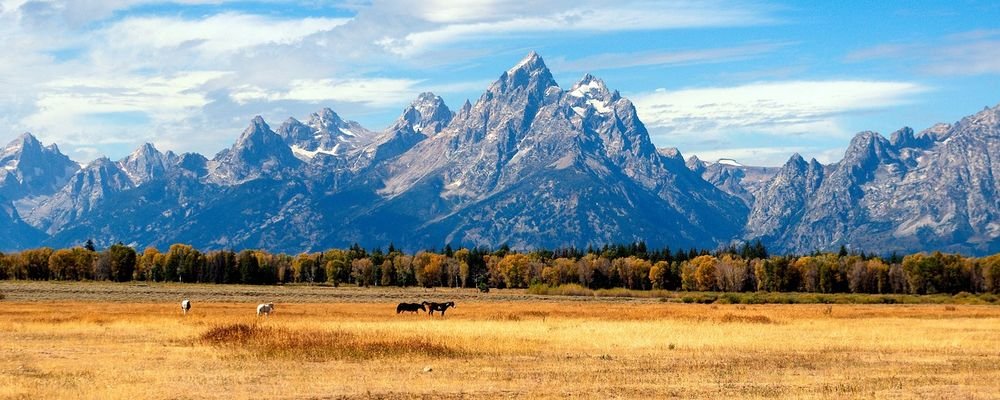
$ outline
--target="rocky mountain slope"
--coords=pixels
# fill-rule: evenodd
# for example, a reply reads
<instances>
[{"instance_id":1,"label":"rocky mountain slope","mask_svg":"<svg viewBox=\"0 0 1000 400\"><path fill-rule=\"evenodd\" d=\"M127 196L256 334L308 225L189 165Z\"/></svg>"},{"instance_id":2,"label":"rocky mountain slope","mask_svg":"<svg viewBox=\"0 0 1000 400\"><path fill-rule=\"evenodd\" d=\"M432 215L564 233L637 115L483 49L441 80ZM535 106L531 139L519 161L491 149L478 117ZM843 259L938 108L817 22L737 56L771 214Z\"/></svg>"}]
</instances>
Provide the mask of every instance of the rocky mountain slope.
<instances>
[{"instance_id":1,"label":"rocky mountain slope","mask_svg":"<svg viewBox=\"0 0 1000 400\"><path fill-rule=\"evenodd\" d=\"M645 241L651 246L708 247L759 238L779 253L835 249L842 245L873 252L943 249L977 254L1000 251L1000 200L996 195L998 168L993 159L1000 151L999 108L990 108L951 125L938 125L919 133L905 127L888 138L866 131L852 140L841 162L825 166L794 154L781 168L749 167L727 159L711 162L685 158L675 149L656 149L631 102L589 73L565 90L556 83L541 57L533 52L491 84L479 99L452 111L437 95L421 93L390 127L376 133L323 108L302 121L290 117L274 130L260 117L254 118L233 145L210 159L200 155L163 153L148 143L121 160L98 159L81 168L51 145L47 147L25 134L0 151L0 250L44 245L73 246L92 238L101 246L120 241L138 247L190 243L200 248L265 248L276 251L312 251L358 243L368 247L393 244L409 250L454 244L529 248Z\"/></svg>"},{"instance_id":2,"label":"rocky mountain slope","mask_svg":"<svg viewBox=\"0 0 1000 400\"><path fill-rule=\"evenodd\" d=\"M746 237L760 237L779 250L800 252L812 249L832 249L841 245L869 251L908 251L934 249L980 254L1000 251L1000 200L997 196L997 188L1000 184L1000 165L994 159L1000 152L1000 105L965 118L953 125L940 124L916 134L909 128L900 129L888 139L874 132L860 132L851 142L842 161L824 168L813 162L807 165L799 158L793 157L759 196L748 221Z\"/></svg>"}]
</instances>

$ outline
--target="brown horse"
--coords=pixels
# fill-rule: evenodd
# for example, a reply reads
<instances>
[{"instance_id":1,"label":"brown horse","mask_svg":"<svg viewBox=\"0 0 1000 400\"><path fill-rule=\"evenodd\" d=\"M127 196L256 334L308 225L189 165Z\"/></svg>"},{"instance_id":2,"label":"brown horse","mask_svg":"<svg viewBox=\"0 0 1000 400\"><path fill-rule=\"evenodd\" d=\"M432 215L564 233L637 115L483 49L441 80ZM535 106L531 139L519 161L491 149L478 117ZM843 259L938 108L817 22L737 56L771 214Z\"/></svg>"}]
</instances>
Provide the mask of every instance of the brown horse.
<instances>
[{"instance_id":1,"label":"brown horse","mask_svg":"<svg viewBox=\"0 0 1000 400\"><path fill-rule=\"evenodd\" d=\"M425 302L421 303L427 307L430 316L432 316L435 311L440 311L442 317L445 313L448 308L457 308L454 302L437 303L435 302Z\"/></svg>"},{"instance_id":2,"label":"brown horse","mask_svg":"<svg viewBox=\"0 0 1000 400\"><path fill-rule=\"evenodd\" d=\"M399 303L396 309L397 314L400 314L402 312L410 312L417 313L420 311L427 311L424 304L418 303Z\"/></svg>"}]
</instances>

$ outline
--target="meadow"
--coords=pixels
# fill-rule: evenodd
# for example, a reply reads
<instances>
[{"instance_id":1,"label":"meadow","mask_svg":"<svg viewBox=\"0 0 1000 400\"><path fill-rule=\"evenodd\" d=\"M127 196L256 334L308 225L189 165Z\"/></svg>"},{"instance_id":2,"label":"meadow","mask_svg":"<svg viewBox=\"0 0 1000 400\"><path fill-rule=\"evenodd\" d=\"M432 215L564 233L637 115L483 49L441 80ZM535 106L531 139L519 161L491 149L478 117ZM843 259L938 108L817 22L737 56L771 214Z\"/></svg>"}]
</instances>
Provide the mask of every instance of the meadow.
<instances>
[{"instance_id":1,"label":"meadow","mask_svg":"<svg viewBox=\"0 0 1000 400\"><path fill-rule=\"evenodd\" d=\"M549 296L501 290L482 295L473 289L379 289L296 286L176 285L91 283L3 282L0 289L6 296L0 305L0 398L567 398L999 398L1000 389L1000 307L993 305L941 304L704 304L660 301L652 298ZM444 317L394 313L397 301L446 300L459 304ZM275 315L257 318L253 311L257 302L275 301ZM190 315L181 315L179 299L188 297L195 303Z\"/></svg>"}]
</instances>

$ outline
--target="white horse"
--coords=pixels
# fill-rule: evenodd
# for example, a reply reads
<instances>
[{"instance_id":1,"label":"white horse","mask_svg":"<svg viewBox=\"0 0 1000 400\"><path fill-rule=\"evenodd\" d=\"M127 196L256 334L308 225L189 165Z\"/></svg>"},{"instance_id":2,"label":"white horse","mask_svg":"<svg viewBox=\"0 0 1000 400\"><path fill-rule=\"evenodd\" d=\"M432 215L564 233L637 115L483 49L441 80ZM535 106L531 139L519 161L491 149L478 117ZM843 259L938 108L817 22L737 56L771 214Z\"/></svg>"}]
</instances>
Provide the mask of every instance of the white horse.
<instances>
[{"instance_id":1,"label":"white horse","mask_svg":"<svg viewBox=\"0 0 1000 400\"><path fill-rule=\"evenodd\" d=\"M274 310L274 304L272 303L267 303L265 304L259 304L257 307L257 316L265 315L269 316Z\"/></svg>"},{"instance_id":2,"label":"white horse","mask_svg":"<svg viewBox=\"0 0 1000 400\"><path fill-rule=\"evenodd\" d=\"M190 300L186 299L181 302L181 305L182 313L186 315L189 311L191 307L191 303Z\"/></svg>"}]
</instances>

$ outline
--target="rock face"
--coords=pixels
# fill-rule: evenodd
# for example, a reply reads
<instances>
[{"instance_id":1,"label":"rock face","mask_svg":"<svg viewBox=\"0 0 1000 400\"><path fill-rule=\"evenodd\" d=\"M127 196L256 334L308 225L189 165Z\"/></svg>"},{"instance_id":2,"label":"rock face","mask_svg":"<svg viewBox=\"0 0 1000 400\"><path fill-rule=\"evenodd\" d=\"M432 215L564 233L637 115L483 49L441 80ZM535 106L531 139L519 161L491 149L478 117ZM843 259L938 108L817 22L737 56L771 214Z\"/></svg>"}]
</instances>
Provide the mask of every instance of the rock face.
<instances>
[{"instance_id":1,"label":"rock face","mask_svg":"<svg viewBox=\"0 0 1000 400\"><path fill-rule=\"evenodd\" d=\"M297 169L303 162L294 156L291 148L274 132L270 128L261 117L257 116L251 122L233 146L217 154L208 166L209 173L208 178L209 182L225 185L237 184L258 178L279 176Z\"/></svg>"},{"instance_id":2,"label":"rock face","mask_svg":"<svg viewBox=\"0 0 1000 400\"><path fill-rule=\"evenodd\" d=\"M131 178L114 162L106 158L99 158L74 174L68 184L25 216L25 221L49 234L53 234L89 216L106 199L114 195L134 188Z\"/></svg>"},{"instance_id":3,"label":"rock face","mask_svg":"<svg viewBox=\"0 0 1000 400\"><path fill-rule=\"evenodd\" d=\"M448 126L454 115L439 96L426 92L419 95L417 99L406 108L394 124L384 132L380 134L369 144L353 155L354 162L348 166L355 171L390 160L408 151L420 142L439 133Z\"/></svg>"},{"instance_id":4,"label":"rock face","mask_svg":"<svg viewBox=\"0 0 1000 400\"><path fill-rule=\"evenodd\" d=\"M710 163L702 161L695 156L691 156L685 164L690 170L728 194L738 197L747 207L752 208L756 201L756 196L768 185L778 172L779 168L746 166L726 160L721 160Z\"/></svg>"},{"instance_id":5,"label":"rock face","mask_svg":"<svg viewBox=\"0 0 1000 400\"><path fill-rule=\"evenodd\" d=\"M812 198L825 178L823 168L814 158L807 163L799 154L794 154L766 185L758 189L754 194L755 200L748 219L746 230L746 236L760 239L772 245L785 242L788 238L783 236L790 225L798 224L801 220L807 201Z\"/></svg>"},{"instance_id":6,"label":"rock face","mask_svg":"<svg viewBox=\"0 0 1000 400\"><path fill-rule=\"evenodd\" d=\"M91 238L101 247L120 241L138 247L189 243L203 249L256 248L290 252L313 251L359 243L367 247L394 245L407 250L454 245L509 245L516 248L596 245L644 240L649 246L710 247L759 238L775 252L805 252L848 247L878 253L940 249L976 254L1000 251L1000 201L996 193L1000 172L993 159L1000 151L999 109L991 107L952 125L940 124L918 133L906 127L885 138L875 132L861 132L851 142L842 161L825 166L794 154L780 169L745 166L728 159L708 163L693 157L685 161L677 149L656 149L631 102L588 73L566 90L558 86L541 57L532 53L493 82L476 102L467 102L454 113L433 93L421 93L388 129L374 133L326 108L308 116L306 124L290 117L274 132L262 118L255 117L233 145L210 160L201 155L164 153L147 143L122 160L97 159L82 169L52 146L45 147L26 134L0 151L0 249L77 245Z\"/></svg>"},{"instance_id":7,"label":"rock face","mask_svg":"<svg viewBox=\"0 0 1000 400\"><path fill-rule=\"evenodd\" d=\"M162 153L149 143L145 143L128 156L118 162L119 167L130 179L134 186L139 186L147 182L164 177L176 167L180 159L173 152Z\"/></svg>"},{"instance_id":8,"label":"rock face","mask_svg":"<svg viewBox=\"0 0 1000 400\"><path fill-rule=\"evenodd\" d=\"M1000 199L997 195L999 165L993 159L1000 151L1000 105L965 118L953 125L940 124L917 134L907 127L892 134L889 140L874 132L861 132L853 139L842 161L824 169L813 163L804 168L801 161L791 160L778 175L752 211L748 222L747 237L762 237L778 250L799 252L834 249L842 245L868 251L914 251L936 249L974 254L1000 252Z\"/></svg>"},{"instance_id":9,"label":"rock face","mask_svg":"<svg viewBox=\"0 0 1000 400\"><path fill-rule=\"evenodd\" d=\"M602 81L588 75L566 92L558 87L541 58L534 52L495 81L473 106L463 108L442 132L426 140L381 169L383 187L376 193L384 201L370 213L392 215L408 213L404 208L420 203L424 209L408 211L417 217L412 228L421 240L486 245L505 243L519 247L581 245L620 241L645 240L651 243L689 245L704 241L716 243L734 237L745 213L743 205L702 180L686 168L681 160L662 156L652 144L630 101L607 89Z\"/></svg>"},{"instance_id":10,"label":"rock face","mask_svg":"<svg viewBox=\"0 0 1000 400\"><path fill-rule=\"evenodd\" d=\"M309 161L318 156L344 156L370 143L374 138L374 134L353 121L345 121L337 114L329 108L325 108L311 115L305 124L291 117L279 126L277 133L297 157L305 161Z\"/></svg>"},{"instance_id":11,"label":"rock face","mask_svg":"<svg viewBox=\"0 0 1000 400\"><path fill-rule=\"evenodd\" d=\"M80 167L80 166L61 153L55 143L44 147L31 133L24 133L0 150L0 195L10 201L18 202L20 211L24 212L33 204L32 200L41 197L49 196L60 190Z\"/></svg>"}]
</instances>

